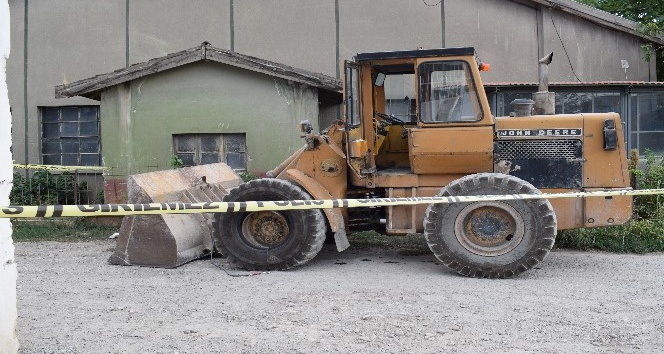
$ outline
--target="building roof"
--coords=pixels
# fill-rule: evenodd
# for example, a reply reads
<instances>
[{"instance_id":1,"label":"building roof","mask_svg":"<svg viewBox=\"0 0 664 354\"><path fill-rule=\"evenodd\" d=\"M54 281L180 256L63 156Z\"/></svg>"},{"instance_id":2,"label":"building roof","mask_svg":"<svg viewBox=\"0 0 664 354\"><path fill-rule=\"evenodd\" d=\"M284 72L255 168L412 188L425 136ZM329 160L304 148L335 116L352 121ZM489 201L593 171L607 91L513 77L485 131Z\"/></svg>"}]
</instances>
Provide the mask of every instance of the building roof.
<instances>
[{"instance_id":1,"label":"building roof","mask_svg":"<svg viewBox=\"0 0 664 354\"><path fill-rule=\"evenodd\" d=\"M100 100L102 90L109 87L184 65L205 60L225 64L311 86L319 89L319 95L323 100L328 99L341 102L342 85L340 80L320 73L316 73L274 62L214 47L205 41L202 45L137 64L105 74L99 75L67 84L55 86L55 98L62 98L80 96Z\"/></svg>"},{"instance_id":2,"label":"building roof","mask_svg":"<svg viewBox=\"0 0 664 354\"><path fill-rule=\"evenodd\" d=\"M639 24L619 16L614 15L604 11L585 5L572 0L524 0L529 2L534 3L553 9L572 14L604 27L610 28L625 32L642 38L655 43L664 44L664 36L649 36L639 31Z\"/></svg>"},{"instance_id":3,"label":"building roof","mask_svg":"<svg viewBox=\"0 0 664 354\"><path fill-rule=\"evenodd\" d=\"M634 81L599 81L583 82L575 81L573 82L561 82L549 83L549 87L607 87L611 86L616 87L657 87L664 88L664 82ZM534 82L491 82L487 83L482 83L484 87L538 87L538 83Z\"/></svg>"}]
</instances>

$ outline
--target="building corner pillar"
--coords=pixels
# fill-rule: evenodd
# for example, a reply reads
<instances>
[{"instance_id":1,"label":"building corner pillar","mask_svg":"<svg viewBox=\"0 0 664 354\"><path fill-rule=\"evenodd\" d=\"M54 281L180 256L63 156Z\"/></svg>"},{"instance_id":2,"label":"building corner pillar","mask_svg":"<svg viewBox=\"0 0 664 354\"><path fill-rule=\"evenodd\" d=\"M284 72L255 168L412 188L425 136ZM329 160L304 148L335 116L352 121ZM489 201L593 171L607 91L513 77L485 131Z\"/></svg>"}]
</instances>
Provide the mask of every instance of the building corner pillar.
<instances>
[{"instance_id":1,"label":"building corner pillar","mask_svg":"<svg viewBox=\"0 0 664 354\"><path fill-rule=\"evenodd\" d=\"M0 354L15 354L18 350L18 342L15 334L17 317L16 296L16 290L17 270L14 258L14 250L10 220L2 218L0 222ZM0 5L0 205L8 205L13 173L11 151L11 116L10 112L6 76L6 65L10 47L9 5L7 0L1 0Z\"/></svg>"}]
</instances>

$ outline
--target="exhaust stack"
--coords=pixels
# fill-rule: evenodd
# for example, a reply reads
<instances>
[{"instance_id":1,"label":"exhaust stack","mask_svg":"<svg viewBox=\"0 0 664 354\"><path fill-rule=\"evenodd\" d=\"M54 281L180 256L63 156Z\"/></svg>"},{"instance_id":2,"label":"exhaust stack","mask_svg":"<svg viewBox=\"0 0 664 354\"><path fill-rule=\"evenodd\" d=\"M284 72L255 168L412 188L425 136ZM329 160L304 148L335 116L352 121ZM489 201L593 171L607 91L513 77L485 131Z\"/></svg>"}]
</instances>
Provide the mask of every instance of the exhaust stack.
<instances>
[{"instance_id":1,"label":"exhaust stack","mask_svg":"<svg viewBox=\"0 0 664 354\"><path fill-rule=\"evenodd\" d=\"M538 91L532 95L534 103L534 114L541 115L551 115L555 114L555 92L548 92L549 76L549 65L552 61L553 55L553 51L550 54L544 57L539 60L539 67L538 71L539 75L539 84Z\"/></svg>"}]
</instances>

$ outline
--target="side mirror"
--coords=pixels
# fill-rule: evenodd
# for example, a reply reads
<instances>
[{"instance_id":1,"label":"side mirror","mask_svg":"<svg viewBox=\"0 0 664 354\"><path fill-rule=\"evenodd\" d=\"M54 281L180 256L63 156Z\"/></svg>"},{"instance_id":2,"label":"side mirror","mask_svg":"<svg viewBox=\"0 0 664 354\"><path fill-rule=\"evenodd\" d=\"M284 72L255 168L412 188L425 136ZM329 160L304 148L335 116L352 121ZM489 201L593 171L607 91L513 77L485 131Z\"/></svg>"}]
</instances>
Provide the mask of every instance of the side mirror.
<instances>
[{"instance_id":1,"label":"side mirror","mask_svg":"<svg viewBox=\"0 0 664 354\"><path fill-rule=\"evenodd\" d=\"M374 85L379 87L383 86L386 75L383 73L377 73L374 81Z\"/></svg>"}]
</instances>

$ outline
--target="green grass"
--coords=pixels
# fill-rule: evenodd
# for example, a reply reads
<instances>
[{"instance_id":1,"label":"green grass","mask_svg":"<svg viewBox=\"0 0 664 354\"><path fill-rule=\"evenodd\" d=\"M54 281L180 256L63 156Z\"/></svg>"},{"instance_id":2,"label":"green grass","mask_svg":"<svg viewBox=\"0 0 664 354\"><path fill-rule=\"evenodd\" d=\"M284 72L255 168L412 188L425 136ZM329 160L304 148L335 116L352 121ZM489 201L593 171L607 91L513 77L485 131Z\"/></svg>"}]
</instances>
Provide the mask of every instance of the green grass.
<instances>
[{"instance_id":1,"label":"green grass","mask_svg":"<svg viewBox=\"0 0 664 354\"><path fill-rule=\"evenodd\" d=\"M51 241L70 242L78 242L108 239L114 233L119 232L119 227L95 224L93 220L87 220L83 218L73 218L71 219L45 220L12 220L13 228L13 241L18 242Z\"/></svg>"},{"instance_id":2,"label":"green grass","mask_svg":"<svg viewBox=\"0 0 664 354\"><path fill-rule=\"evenodd\" d=\"M631 221L623 225L609 227L568 230L559 232L556 242L556 247L560 248L582 250L597 250L620 253L635 253L658 252L664 251L664 223L660 220L643 219Z\"/></svg>"}]
</instances>

